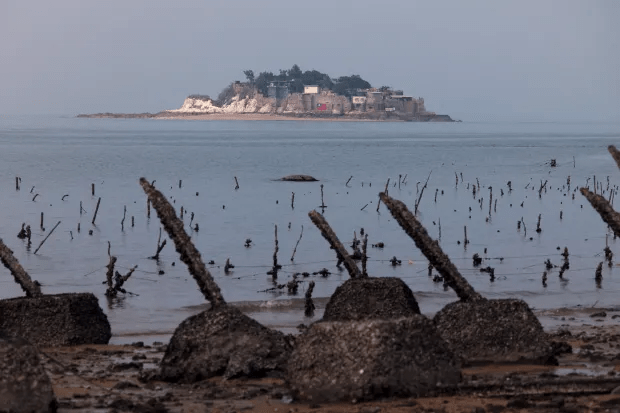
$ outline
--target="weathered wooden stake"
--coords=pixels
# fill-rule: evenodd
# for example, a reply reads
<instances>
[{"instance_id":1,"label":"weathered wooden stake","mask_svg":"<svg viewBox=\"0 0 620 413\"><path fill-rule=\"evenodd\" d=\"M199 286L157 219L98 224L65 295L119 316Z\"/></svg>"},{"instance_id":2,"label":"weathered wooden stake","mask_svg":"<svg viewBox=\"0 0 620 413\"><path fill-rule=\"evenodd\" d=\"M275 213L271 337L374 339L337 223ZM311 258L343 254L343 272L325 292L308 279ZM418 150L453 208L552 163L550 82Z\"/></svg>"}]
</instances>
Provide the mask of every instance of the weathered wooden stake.
<instances>
[{"instance_id":1,"label":"weathered wooden stake","mask_svg":"<svg viewBox=\"0 0 620 413\"><path fill-rule=\"evenodd\" d=\"M274 235L275 237L275 246L273 256L273 265L272 269L266 274L272 275L272 278L275 282L276 278L277 280L278 270L282 268L282 266L278 264L277 258L277 254L279 251L279 244L277 234L277 225L275 225Z\"/></svg>"},{"instance_id":2,"label":"weathered wooden stake","mask_svg":"<svg viewBox=\"0 0 620 413\"><path fill-rule=\"evenodd\" d=\"M239 186L238 181L236 176L234 177L236 185L235 188L235 190L239 189Z\"/></svg>"},{"instance_id":3,"label":"weathered wooden stake","mask_svg":"<svg viewBox=\"0 0 620 413\"><path fill-rule=\"evenodd\" d=\"M294 204L295 194L296 193L292 192L291 203L291 208L294 209Z\"/></svg>"},{"instance_id":4,"label":"weathered wooden stake","mask_svg":"<svg viewBox=\"0 0 620 413\"><path fill-rule=\"evenodd\" d=\"M290 260L291 262L294 261L294 257L298 246L301 240L303 233L303 226L302 224L300 235L297 241L295 246Z\"/></svg>"},{"instance_id":5,"label":"weathered wooden stake","mask_svg":"<svg viewBox=\"0 0 620 413\"><path fill-rule=\"evenodd\" d=\"M162 251L166 244L167 240L164 240L162 244L161 241L162 230L160 227L159 232L159 234L157 244L156 254L155 255L150 257L150 259L159 260L159 255L161 251Z\"/></svg>"},{"instance_id":6,"label":"weathered wooden stake","mask_svg":"<svg viewBox=\"0 0 620 413\"><path fill-rule=\"evenodd\" d=\"M315 283L314 281L311 281L305 294L305 308L304 315L307 317L312 317L314 314L315 306L312 299L312 294Z\"/></svg>"},{"instance_id":7,"label":"weathered wooden stake","mask_svg":"<svg viewBox=\"0 0 620 413\"><path fill-rule=\"evenodd\" d=\"M122 231L124 231L124 223L126 216L126 206L124 206L123 219L122 217L121 226Z\"/></svg>"},{"instance_id":8,"label":"weathered wooden stake","mask_svg":"<svg viewBox=\"0 0 620 413\"><path fill-rule=\"evenodd\" d=\"M599 262L599 263L597 266L595 273L595 280L597 288L601 288L602 276L602 270L603 262Z\"/></svg>"},{"instance_id":9,"label":"weathered wooden stake","mask_svg":"<svg viewBox=\"0 0 620 413\"><path fill-rule=\"evenodd\" d=\"M106 266L107 270L106 274L107 286L108 287L105 294L107 296L115 296L116 292L113 287L113 279L115 262L118 261L116 257L111 255L110 251L111 247L109 240L108 243L108 252L109 262Z\"/></svg>"},{"instance_id":10,"label":"weathered wooden stake","mask_svg":"<svg viewBox=\"0 0 620 413\"><path fill-rule=\"evenodd\" d=\"M229 274L230 268L234 268L234 264L233 266L230 262L230 258L227 258L225 263L224 270L225 274Z\"/></svg>"},{"instance_id":11,"label":"weathered wooden stake","mask_svg":"<svg viewBox=\"0 0 620 413\"><path fill-rule=\"evenodd\" d=\"M93 182L91 185L91 195L94 196L95 196L95 185Z\"/></svg>"},{"instance_id":12,"label":"weathered wooden stake","mask_svg":"<svg viewBox=\"0 0 620 413\"><path fill-rule=\"evenodd\" d=\"M40 219L40 226L41 230L45 231L44 224L44 212L41 212Z\"/></svg>"},{"instance_id":13,"label":"weathered wooden stake","mask_svg":"<svg viewBox=\"0 0 620 413\"><path fill-rule=\"evenodd\" d=\"M429 180L432 173L432 170L431 170L424 185L421 190L418 198L415 203L414 214L417 215L418 210L424 191L427 186ZM384 192L386 196L387 196L387 192Z\"/></svg>"},{"instance_id":14,"label":"weathered wooden stake","mask_svg":"<svg viewBox=\"0 0 620 413\"><path fill-rule=\"evenodd\" d=\"M390 180L390 178L388 178L388 179L385 186L384 192L388 193L388 188ZM377 204L376 212L379 212L379 208L381 203L380 197Z\"/></svg>"},{"instance_id":15,"label":"weathered wooden stake","mask_svg":"<svg viewBox=\"0 0 620 413\"><path fill-rule=\"evenodd\" d=\"M19 186L20 180L20 178L16 176L15 179L16 191L19 191L20 189L20 184Z\"/></svg>"},{"instance_id":16,"label":"weathered wooden stake","mask_svg":"<svg viewBox=\"0 0 620 413\"><path fill-rule=\"evenodd\" d=\"M368 238L368 234L364 234L364 240L362 246L362 276L364 277L368 277L367 268L367 262L368 258L367 253Z\"/></svg>"},{"instance_id":17,"label":"weathered wooden stake","mask_svg":"<svg viewBox=\"0 0 620 413\"><path fill-rule=\"evenodd\" d=\"M48 234L42 241L34 252L34 254L36 254L45 242L57 227L60 225L61 221L58 221L57 223Z\"/></svg>"},{"instance_id":18,"label":"weathered wooden stake","mask_svg":"<svg viewBox=\"0 0 620 413\"><path fill-rule=\"evenodd\" d=\"M99 197L98 200L95 211L93 217L92 221L90 222L94 225L95 225L95 221L97 216L98 210L100 205L101 197Z\"/></svg>"}]
</instances>

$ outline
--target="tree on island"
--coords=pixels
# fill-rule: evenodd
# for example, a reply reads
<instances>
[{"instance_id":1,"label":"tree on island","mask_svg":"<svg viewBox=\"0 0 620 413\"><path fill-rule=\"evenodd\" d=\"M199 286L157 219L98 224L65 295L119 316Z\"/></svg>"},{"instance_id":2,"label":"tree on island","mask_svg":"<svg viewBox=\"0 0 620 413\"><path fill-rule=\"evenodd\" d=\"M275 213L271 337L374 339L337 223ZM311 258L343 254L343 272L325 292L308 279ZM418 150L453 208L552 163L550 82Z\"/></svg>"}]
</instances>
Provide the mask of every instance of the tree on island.
<instances>
[{"instance_id":1,"label":"tree on island","mask_svg":"<svg viewBox=\"0 0 620 413\"><path fill-rule=\"evenodd\" d=\"M329 75L316 70L303 71L296 63L288 70L280 69L277 76L272 72L267 71L261 72L255 77L253 70L244 70L243 72L249 84L253 85L259 93L267 97L268 87L271 82L278 81L285 81L289 83L289 91L292 93L303 93L305 85L316 85L325 90L330 90L340 95L351 96L358 89L366 89L371 87L370 83L362 79L360 75L343 76L333 80Z\"/></svg>"},{"instance_id":2,"label":"tree on island","mask_svg":"<svg viewBox=\"0 0 620 413\"><path fill-rule=\"evenodd\" d=\"M248 81L248 83L253 84L255 79L254 73L253 70L246 70L243 72L246 77L246 78Z\"/></svg>"},{"instance_id":3,"label":"tree on island","mask_svg":"<svg viewBox=\"0 0 620 413\"><path fill-rule=\"evenodd\" d=\"M336 78L336 83L333 88L333 92L341 95L350 96L354 94L357 89L367 89L371 88L370 83L361 78L359 75L353 75L349 76L343 76L337 79Z\"/></svg>"}]
</instances>

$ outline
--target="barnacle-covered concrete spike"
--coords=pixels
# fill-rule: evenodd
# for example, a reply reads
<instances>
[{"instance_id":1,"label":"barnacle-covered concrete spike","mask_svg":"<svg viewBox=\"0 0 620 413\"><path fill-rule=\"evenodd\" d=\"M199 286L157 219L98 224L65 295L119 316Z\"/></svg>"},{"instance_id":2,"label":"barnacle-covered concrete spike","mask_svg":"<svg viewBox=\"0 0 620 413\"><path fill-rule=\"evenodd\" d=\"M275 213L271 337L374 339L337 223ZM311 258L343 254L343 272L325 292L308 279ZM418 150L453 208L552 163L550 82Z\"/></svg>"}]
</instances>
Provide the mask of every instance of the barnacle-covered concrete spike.
<instances>
[{"instance_id":1,"label":"barnacle-covered concrete spike","mask_svg":"<svg viewBox=\"0 0 620 413\"><path fill-rule=\"evenodd\" d=\"M461 300L449 304L436 314L433 321L439 332L457 354L471 363L528 361L543 364L558 363L554 356L555 350L537 318L524 301L515 299L487 300L478 293L473 288L462 276L436 242L432 240L423 226L401 201L395 200L382 193L381 199L404 230L414 241L416 245L455 291Z\"/></svg>"},{"instance_id":2,"label":"barnacle-covered concrete spike","mask_svg":"<svg viewBox=\"0 0 620 413\"><path fill-rule=\"evenodd\" d=\"M620 236L620 213L616 212L607 200L603 196L596 194L585 188L580 188L580 191L586 198L592 206L599 214L604 222L610 226L616 236Z\"/></svg>"},{"instance_id":3,"label":"barnacle-covered concrete spike","mask_svg":"<svg viewBox=\"0 0 620 413\"><path fill-rule=\"evenodd\" d=\"M345 248L327 222L323 216L316 211L310 211L308 215L317 228L319 229L322 235L329 243L333 247L337 254L339 259L343 261L346 268L351 278L361 278L362 274L352 258L350 257Z\"/></svg>"},{"instance_id":4,"label":"barnacle-covered concrete spike","mask_svg":"<svg viewBox=\"0 0 620 413\"><path fill-rule=\"evenodd\" d=\"M618 151L614 145L609 145L608 148L608 150L612 156L616 163L619 168L620 168L620 151Z\"/></svg>"},{"instance_id":5,"label":"barnacle-covered concrete spike","mask_svg":"<svg viewBox=\"0 0 620 413\"><path fill-rule=\"evenodd\" d=\"M316 403L340 401L353 402L386 397L423 396L455 388L461 379L460 361L439 334L432 321L421 315L413 315L409 317L357 321L319 322L314 324L297 339L296 347L289 360L287 382L295 398Z\"/></svg>"},{"instance_id":6,"label":"barnacle-covered concrete spike","mask_svg":"<svg viewBox=\"0 0 620 413\"><path fill-rule=\"evenodd\" d=\"M25 338L33 344L41 346L56 346L86 344L107 344L111 336L111 328L106 316L98 304L97 298L92 293L83 293L43 295L39 284L33 281L14 256L12 251L0 239L0 260L12 273L16 281L26 293L26 297L19 297L0 300L0 331L10 336Z\"/></svg>"},{"instance_id":7,"label":"barnacle-covered concrete spike","mask_svg":"<svg viewBox=\"0 0 620 413\"><path fill-rule=\"evenodd\" d=\"M183 226L183 222L177 217L174 209L162 194L144 178L140 178L140 184L147 195L167 233L174 242L177 251L180 255L181 260L187 265L190 273L196 281L200 290L208 301L215 307L226 304L224 299L218 286L203 262L200 254L185 231Z\"/></svg>"},{"instance_id":8,"label":"barnacle-covered concrete spike","mask_svg":"<svg viewBox=\"0 0 620 413\"><path fill-rule=\"evenodd\" d=\"M407 208L401 201L393 199L384 193L380 193L380 198L388 208L393 216L406 233L412 238L415 244L429 261L443 277L446 282L456 293L462 301L474 301L483 299L481 295L475 291L450 260L440 247L437 242L433 241L424 227Z\"/></svg>"},{"instance_id":9,"label":"barnacle-covered concrete spike","mask_svg":"<svg viewBox=\"0 0 620 413\"><path fill-rule=\"evenodd\" d=\"M358 321L374 319L392 319L420 314L419 306L412 291L400 278L392 277L366 277L357 279L349 279L337 288L326 305L322 321Z\"/></svg>"},{"instance_id":10,"label":"barnacle-covered concrete spike","mask_svg":"<svg viewBox=\"0 0 620 413\"><path fill-rule=\"evenodd\" d=\"M14 256L12 250L7 247L0 238L0 259L5 267L10 270L15 280L21 287L26 294L27 297L40 297L42 294L39 284L35 283Z\"/></svg>"},{"instance_id":11,"label":"barnacle-covered concrete spike","mask_svg":"<svg viewBox=\"0 0 620 413\"><path fill-rule=\"evenodd\" d=\"M175 330L160 364L160 369L150 377L142 378L188 383L199 381L215 376L222 376L226 378L263 376L267 374L283 374L293 346L293 339L280 332L268 328L244 314L238 309L226 303L216 283L204 264L200 254L183 228L183 224L166 198L145 179L141 178L140 183L156 211L159 218L170 238L174 241L177 251L193 276L205 298L211 302L211 308L184 320Z\"/></svg>"}]
</instances>

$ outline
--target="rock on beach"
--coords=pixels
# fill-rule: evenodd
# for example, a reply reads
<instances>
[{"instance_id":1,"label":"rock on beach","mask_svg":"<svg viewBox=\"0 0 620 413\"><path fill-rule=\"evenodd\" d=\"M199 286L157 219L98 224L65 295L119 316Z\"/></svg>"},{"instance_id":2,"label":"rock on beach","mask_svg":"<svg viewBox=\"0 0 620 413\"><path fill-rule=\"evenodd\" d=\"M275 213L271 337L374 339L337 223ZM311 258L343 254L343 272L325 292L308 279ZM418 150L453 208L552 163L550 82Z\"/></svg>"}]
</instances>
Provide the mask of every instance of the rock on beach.
<instances>
[{"instance_id":1,"label":"rock on beach","mask_svg":"<svg viewBox=\"0 0 620 413\"><path fill-rule=\"evenodd\" d=\"M287 382L296 399L314 402L358 401L395 396L424 396L439 390L456 386L461 378L460 365L458 359L438 333L431 321L419 314L409 317L396 319L341 322L322 322L313 324L307 331L297 338L296 347L289 360Z\"/></svg>"}]
</instances>

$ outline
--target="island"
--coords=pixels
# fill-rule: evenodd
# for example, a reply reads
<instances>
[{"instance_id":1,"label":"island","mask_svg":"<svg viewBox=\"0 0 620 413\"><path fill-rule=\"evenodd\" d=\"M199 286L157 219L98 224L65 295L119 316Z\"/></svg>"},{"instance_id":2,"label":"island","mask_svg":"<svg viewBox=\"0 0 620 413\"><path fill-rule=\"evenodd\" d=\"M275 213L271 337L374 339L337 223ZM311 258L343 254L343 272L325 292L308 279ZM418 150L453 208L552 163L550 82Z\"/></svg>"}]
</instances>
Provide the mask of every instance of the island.
<instances>
[{"instance_id":1,"label":"island","mask_svg":"<svg viewBox=\"0 0 620 413\"><path fill-rule=\"evenodd\" d=\"M424 98L405 95L403 91L387 86L375 87L358 75L344 76L333 78L316 70L303 71L296 63L290 70L280 70L276 76L273 72L261 72L256 77L252 69L243 71L247 81L234 81L222 90L216 100L207 95L193 94L188 96L179 109L164 110L157 113L122 114L116 113L79 114L83 118L140 118L238 120L321 120L453 122L449 115L441 115L426 110Z\"/></svg>"}]
</instances>

